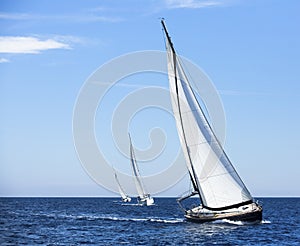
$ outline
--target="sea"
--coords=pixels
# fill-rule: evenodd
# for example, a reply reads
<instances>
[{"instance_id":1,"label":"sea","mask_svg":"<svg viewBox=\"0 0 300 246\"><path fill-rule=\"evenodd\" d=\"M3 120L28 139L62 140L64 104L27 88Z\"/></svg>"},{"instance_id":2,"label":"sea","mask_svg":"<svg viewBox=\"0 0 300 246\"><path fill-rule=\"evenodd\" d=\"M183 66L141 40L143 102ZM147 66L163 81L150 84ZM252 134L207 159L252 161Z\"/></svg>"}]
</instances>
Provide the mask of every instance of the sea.
<instances>
[{"instance_id":1,"label":"sea","mask_svg":"<svg viewBox=\"0 0 300 246\"><path fill-rule=\"evenodd\" d=\"M183 213L177 203L175 198L155 198L155 205L146 207L137 205L134 198L131 203L122 203L119 198L0 198L0 245L132 245L300 245L300 198L257 198L263 207L263 221L258 224L250 224L239 221L224 220L200 224L189 222L184 219ZM197 203L197 199L189 199L193 202Z\"/></svg>"}]
</instances>

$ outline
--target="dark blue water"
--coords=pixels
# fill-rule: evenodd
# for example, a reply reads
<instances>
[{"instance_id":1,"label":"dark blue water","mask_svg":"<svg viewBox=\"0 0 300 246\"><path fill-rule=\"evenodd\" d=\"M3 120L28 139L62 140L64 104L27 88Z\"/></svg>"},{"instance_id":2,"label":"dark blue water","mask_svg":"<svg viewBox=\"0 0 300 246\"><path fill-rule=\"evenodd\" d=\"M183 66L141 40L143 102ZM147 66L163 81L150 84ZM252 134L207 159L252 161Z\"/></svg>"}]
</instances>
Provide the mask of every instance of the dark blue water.
<instances>
[{"instance_id":1,"label":"dark blue water","mask_svg":"<svg viewBox=\"0 0 300 246\"><path fill-rule=\"evenodd\" d=\"M137 206L133 204L124 205L116 198L0 198L0 245L18 245L22 244L35 245L39 244L48 245L72 245L85 244L108 245L124 244L133 245L177 245L182 244L193 245L300 245L300 198L264 198L258 199L263 203L264 217L262 224L251 225L238 222L223 221L201 224L197 224L185 221L175 199L171 198L155 198L156 205L148 207Z\"/></svg>"}]
</instances>

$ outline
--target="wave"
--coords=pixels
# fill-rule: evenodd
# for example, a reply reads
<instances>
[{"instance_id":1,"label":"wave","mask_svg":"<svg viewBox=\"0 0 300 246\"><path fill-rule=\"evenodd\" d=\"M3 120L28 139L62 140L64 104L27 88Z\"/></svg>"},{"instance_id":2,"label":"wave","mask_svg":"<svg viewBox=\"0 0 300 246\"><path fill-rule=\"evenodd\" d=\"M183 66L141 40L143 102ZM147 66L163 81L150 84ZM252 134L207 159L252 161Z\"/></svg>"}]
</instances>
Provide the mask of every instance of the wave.
<instances>
[{"instance_id":1,"label":"wave","mask_svg":"<svg viewBox=\"0 0 300 246\"><path fill-rule=\"evenodd\" d=\"M155 222L170 223L181 223L185 221L184 219L150 219L151 222Z\"/></svg>"},{"instance_id":2,"label":"wave","mask_svg":"<svg viewBox=\"0 0 300 246\"><path fill-rule=\"evenodd\" d=\"M143 206L143 204L138 204L126 203L122 203L121 206Z\"/></svg>"},{"instance_id":3,"label":"wave","mask_svg":"<svg viewBox=\"0 0 300 246\"><path fill-rule=\"evenodd\" d=\"M263 220L262 219L261 224L271 224L271 221L267 220Z\"/></svg>"},{"instance_id":4,"label":"wave","mask_svg":"<svg viewBox=\"0 0 300 246\"><path fill-rule=\"evenodd\" d=\"M224 219L224 222L235 225L244 225L245 223L241 221L234 221L226 219Z\"/></svg>"},{"instance_id":5,"label":"wave","mask_svg":"<svg viewBox=\"0 0 300 246\"><path fill-rule=\"evenodd\" d=\"M219 220L212 222L215 223L225 223L235 225L240 225L238 226L242 225L245 225L245 223L241 221L234 221L227 219L221 219L223 220Z\"/></svg>"},{"instance_id":6,"label":"wave","mask_svg":"<svg viewBox=\"0 0 300 246\"><path fill-rule=\"evenodd\" d=\"M228 224L241 226L246 225L260 224L258 223L260 222L252 222L238 221L234 221L227 219L221 219L223 220L218 220L211 223L218 224L224 223ZM263 220L259 223L262 224L270 224L271 222L267 220Z\"/></svg>"}]
</instances>

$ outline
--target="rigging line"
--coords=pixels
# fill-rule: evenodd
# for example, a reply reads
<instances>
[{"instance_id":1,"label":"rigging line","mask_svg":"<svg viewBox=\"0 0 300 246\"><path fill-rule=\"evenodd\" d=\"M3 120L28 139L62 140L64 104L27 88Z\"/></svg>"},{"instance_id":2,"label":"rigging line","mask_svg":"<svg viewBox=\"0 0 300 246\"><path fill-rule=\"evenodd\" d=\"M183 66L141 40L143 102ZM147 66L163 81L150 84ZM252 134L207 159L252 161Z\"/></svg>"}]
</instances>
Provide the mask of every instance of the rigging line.
<instances>
[{"instance_id":1,"label":"rigging line","mask_svg":"<svg viewBox=\"0 0 300 246\"><path fill-rule=\"evenodd\" d=\"M178 81L177 77L176 60L176 53L170 38L169 36L163 20L161 22L163 26L165 33L171 48L173 57L173 65L175 80L176 92L177 96L177 100L179 112L180 120L183 133L183 137L185 144L189 160L191 167L193 173L194 179L192 178L192 174L189 172L195 191L198 191L199 197L202 204L203 204L203 202L202 195L201 197L199 186L200 188L199 182L196 175L195 176L195 171L192 162L188 146L187 147L187 142L183 126L183 122L181 112L179 96L178 91ZM195 178L195 183L194 181Z\"/></svg>"}]
</instances>

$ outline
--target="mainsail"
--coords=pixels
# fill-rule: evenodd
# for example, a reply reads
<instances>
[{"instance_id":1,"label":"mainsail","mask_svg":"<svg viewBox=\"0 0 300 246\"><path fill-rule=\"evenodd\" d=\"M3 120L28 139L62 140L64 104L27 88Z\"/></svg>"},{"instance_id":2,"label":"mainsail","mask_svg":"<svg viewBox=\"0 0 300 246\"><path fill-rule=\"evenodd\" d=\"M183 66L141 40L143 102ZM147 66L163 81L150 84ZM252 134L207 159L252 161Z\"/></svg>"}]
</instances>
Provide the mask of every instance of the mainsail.
<instances>
[{"instance_id":1,"label":"mainsail","mask_svg":"<svg viewBox=\"0 0 300 246\"><path fill-rule=\"evenodd\" d=\"M130 135L129 134L130 144L130 152L132 168L134 176L134 179L136 186L137 191L140 198L142 198L146 196L146 194L145 189L143 185L140 177L140 173L137 165L135 156L134 152Z\"/></svg>"},{"instance_id":2,"label":"mainsail","mask_svg":"<svg viewBox=\"0 0 300 246\"><path fill-rule=\"evenodd\" d=\"M116 173L115 171L114 177L115 175L115 179L116 181L118 186L119 192L123 200L128 199L128 197L125 192L123 188L120 183Z\"/></svg>"},{"instance_id":3,"label":"mainsail","mask_svg":"<svg viewBox=\"0 0 300 246\"><path fill-rule=\"evenodd\" d=\"M168 64L168 71L171 99L173 111L182 148L195 192L199 193L200 198L203 206L212 210L220 210L233 207L237 207L243 204L251 203L253 199L251 195L235 170L215 135L198 102L188 80L168 34L164 21L161 20L166 38L166 44Z\"/></svg>"}]
</instances>

